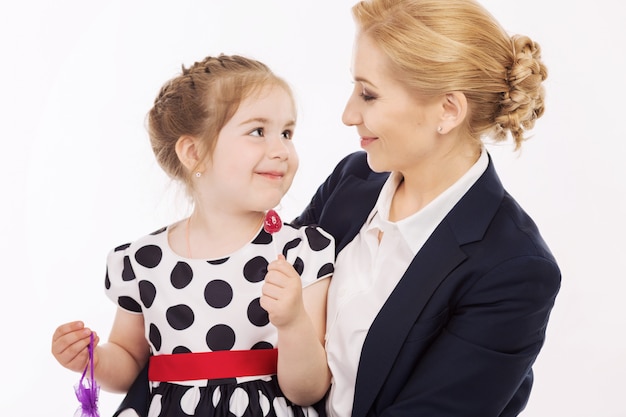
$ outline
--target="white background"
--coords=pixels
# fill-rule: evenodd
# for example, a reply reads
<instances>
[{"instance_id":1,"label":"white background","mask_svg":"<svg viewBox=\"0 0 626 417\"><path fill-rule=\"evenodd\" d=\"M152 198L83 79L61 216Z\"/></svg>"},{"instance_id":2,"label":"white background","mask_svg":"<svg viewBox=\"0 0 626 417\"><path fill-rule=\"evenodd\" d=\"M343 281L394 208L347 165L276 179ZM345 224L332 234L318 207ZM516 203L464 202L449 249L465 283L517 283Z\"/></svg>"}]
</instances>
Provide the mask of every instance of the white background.
<instances>
[{"instance_id":1,"label":"white background","mask_svg":"<svg viewBox=\"0 0 626 417\"><path fill-rule=\"evenodd\" d=\"M1 3L0 190L0 275L1 365L0 416L71 416L78 405L72 389L80 376L60 367L49 352L52 330L60 323L80 318L106 338L116 308L103 293L105 255L111 248L154 230L185 215L187 206L154 162L144 127L144 117L162 83L176 74L181 66L210 54L239 53L263 60L293 85L299 105L299 122L295 139L302 166L280 212L287 220L303 208L316 188L342 156L359 148L355 130L341 125L340 114L351 87L349 66L354 28L349 10L353 0L302 1L278 0L252 1L132 1L27 0ZM564 280L549 326L545 346L535 366L536 383L524 417L626 416L626 395L625 226L626 130L624 124L626 17L617 0L555 2L542 0L509 1L487 0L482 1L510 32L527 34L540 43L549 69L547 111L519 156L508 145L490 149L505 186L536 220L561 266ZM102 416L111 415L122 396L104 392L100 402Z\"/></svg>"}]
</instances>

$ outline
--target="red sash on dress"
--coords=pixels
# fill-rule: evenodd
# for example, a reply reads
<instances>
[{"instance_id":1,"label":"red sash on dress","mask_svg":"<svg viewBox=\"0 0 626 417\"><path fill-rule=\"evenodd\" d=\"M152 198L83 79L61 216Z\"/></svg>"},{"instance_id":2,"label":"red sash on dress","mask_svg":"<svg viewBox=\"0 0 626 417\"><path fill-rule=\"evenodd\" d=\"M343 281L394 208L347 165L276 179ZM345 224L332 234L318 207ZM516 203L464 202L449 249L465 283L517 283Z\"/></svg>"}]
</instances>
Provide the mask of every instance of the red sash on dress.
<instances>
[{"instance_id":1,"label":"red sash on dress","mask_svg":"<svg viewBox=\"0 0 626 417\"><path fill-rule=\"evenodd\" d=\"M157 381L161 382L229 378L248 376L277 374L278 349L257 349L255 350L238 350L232 351L228 350L209 352L172 354L150 356L148 376L149 381Z\"/></svg>"}]
</instances>

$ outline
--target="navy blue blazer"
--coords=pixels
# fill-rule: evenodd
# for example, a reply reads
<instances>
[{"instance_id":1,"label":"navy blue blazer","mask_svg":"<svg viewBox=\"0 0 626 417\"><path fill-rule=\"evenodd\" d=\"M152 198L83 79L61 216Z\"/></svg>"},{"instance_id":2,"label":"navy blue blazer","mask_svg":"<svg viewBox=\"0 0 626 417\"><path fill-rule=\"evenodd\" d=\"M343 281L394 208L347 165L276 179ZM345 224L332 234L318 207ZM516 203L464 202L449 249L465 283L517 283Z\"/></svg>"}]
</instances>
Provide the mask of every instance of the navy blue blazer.
<instances>
[{"instance_id":1,"label":"navy blue blazer","mask_svg":"<svg viewBox=\"0 0 626 417\"><path fill-rule=\"evenodd\" d=\"M532 220L503 188L490 158L487 170L441 222L415 257L373 322L365 340L357 373L352 417L377 416L498 417L517 416L524 408L530 393L533 376L531 368L544 342L549 315L559 289L561 276L557 263ZM338 252L355 237L374 205L388 174L372 172L363 151L345 157L317 191L309 205L293 224L318 224L335 237Z\"/></svg>"}]
</instances>

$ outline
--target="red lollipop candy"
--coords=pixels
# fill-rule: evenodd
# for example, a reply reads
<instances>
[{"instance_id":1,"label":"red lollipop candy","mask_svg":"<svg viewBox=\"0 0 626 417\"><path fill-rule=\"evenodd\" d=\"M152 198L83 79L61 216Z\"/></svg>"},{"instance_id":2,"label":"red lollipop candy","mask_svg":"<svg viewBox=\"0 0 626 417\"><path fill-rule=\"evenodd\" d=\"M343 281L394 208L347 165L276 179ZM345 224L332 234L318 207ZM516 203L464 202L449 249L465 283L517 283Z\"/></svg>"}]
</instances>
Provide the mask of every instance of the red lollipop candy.
<instances>
[{"instance_id":1,"label":"red lollipop candy","mask_svg":"<svg viewBox=\"0 0 626 417\"><path fill-rule=\"evenodd\" d=\"M272 234L278 232L282 227L282 221L278 214L275 210L271 209L266 214L264 221L264 229L267 233Z\"/></svg>"}]
</instances>

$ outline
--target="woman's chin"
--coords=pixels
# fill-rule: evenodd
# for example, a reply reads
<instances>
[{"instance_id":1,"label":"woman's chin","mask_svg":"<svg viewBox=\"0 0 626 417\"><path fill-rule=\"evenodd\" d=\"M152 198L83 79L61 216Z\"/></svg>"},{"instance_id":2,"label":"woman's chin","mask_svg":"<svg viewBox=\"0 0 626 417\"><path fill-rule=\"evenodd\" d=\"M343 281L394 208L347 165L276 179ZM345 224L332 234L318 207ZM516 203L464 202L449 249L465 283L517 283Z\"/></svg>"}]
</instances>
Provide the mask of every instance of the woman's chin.
<instances>
[{"instance_id":1,"label":"woman's chin","mask_svg":"<svg viewBox=\"0 0 626 417\"><path fill-rule=\"evenodd\" d=\"M367 153L367 161L369 166L372 171L380 173L381 172L387 172L391 171L391 170L387 163L383 162L381 158L373 156L368 152Z\"/></svg>"}]
</instances>

